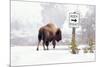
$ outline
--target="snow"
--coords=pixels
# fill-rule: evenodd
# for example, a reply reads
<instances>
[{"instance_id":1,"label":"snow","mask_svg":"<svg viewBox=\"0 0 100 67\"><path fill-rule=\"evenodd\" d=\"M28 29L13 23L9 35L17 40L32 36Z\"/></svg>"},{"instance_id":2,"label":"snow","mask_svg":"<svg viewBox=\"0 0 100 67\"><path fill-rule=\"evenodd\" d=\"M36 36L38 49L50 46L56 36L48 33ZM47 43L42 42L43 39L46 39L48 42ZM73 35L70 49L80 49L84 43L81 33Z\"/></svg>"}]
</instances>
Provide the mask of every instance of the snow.
<instances>
[{"instance_id":1,"label":"snow","mask_svg":"<svg viewBox=\"0 0 100 67\"><path fill-rule=\"evenodd\" d=\"M49 46L49 50L46 50L44 51L42 46L40 46L40 50L38 51L36 51L36 46L17 46L11 47L11 66L15 66L26 65L36 65L45 64L60 63L69 63L78 62L95 61L95 53L84 53L83 50L80 50L79 54L71 54L70 52L70 48L69 50L68 46L63 46L65 45L61 46L56 46L55 50L51 47L53 46Z\"/></svg>"}]
</instances>

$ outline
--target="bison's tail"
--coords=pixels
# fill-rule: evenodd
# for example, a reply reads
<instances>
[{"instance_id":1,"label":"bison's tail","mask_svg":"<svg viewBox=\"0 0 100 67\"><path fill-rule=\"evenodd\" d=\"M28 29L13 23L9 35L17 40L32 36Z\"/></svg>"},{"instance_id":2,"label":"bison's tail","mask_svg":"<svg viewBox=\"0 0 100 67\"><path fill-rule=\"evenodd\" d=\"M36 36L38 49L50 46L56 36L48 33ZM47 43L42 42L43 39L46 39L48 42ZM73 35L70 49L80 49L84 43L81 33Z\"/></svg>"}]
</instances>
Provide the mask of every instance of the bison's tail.
<instances>
[{"instance_id":1,"label":"bison's tail","mask_svg":"<svg viewBox=\"0 0 100 67\"><path fill-rule=\"evenodd\" d=\"M45 37L46 33L45 35L46 31L45 33L44 29L40 29L39 31L38 38L39 42L41 40L45 40Z\"/></svg>"},{"instance_id":2,"label":"bison's tail","mask_svg":"<svg viewBox=\"0 0 100 67\"><path fill-rule=\"evenodd\" d=\"M43 34L41 30L39 30L38 36L38 40L41 41L42 40L42 36Z\"/></svg>"}]
</instances>

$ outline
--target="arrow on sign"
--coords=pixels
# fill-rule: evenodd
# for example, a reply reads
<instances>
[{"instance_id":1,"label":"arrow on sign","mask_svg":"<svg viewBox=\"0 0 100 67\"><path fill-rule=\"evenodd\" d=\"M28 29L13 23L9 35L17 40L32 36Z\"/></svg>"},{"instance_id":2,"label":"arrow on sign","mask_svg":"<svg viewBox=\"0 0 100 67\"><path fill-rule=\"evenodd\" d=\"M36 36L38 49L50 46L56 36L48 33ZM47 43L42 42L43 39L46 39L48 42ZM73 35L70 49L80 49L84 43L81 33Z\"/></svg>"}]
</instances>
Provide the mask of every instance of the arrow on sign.
<instances>
[{"instance_id":1,"label":"arrow on sign","mask_svg":"<svg viewBox=\"0 0 100 67\"><path fill-rule=\"evenodd\" d=\"M72 19L70 20L76 22L78 20L74 19Z\"/></svg>"}]
</instances>

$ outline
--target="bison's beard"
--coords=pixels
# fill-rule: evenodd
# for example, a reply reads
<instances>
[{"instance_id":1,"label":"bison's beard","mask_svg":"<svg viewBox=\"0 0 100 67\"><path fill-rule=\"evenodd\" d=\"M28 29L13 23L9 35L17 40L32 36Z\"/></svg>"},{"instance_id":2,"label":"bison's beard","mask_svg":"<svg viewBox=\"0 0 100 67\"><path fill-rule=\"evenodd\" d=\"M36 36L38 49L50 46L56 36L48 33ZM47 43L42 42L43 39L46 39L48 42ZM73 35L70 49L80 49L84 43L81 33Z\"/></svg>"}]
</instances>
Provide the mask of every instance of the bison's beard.
<instances>
[{"instance_id":1,"label":"bison's beard","mask_svg":"<svg viewBox=\"0 0 100 67\"><path fill-rule=\"evenodd\" d=\"M60 29L58 29L55 36L55 39L58 43L61 39L62 41L62 34Z\"/></svg>"}]
</instances>

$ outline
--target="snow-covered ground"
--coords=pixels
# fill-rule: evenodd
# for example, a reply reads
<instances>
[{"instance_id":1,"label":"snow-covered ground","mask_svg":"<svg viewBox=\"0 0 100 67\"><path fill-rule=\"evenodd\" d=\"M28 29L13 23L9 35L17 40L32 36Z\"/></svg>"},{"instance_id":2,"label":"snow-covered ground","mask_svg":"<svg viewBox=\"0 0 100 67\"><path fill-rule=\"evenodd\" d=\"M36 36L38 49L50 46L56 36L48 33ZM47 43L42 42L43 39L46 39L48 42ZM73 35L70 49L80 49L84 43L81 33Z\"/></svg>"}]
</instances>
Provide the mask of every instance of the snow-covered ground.
<instances>
[{"instance_id":1,"label":"snow-covered ground","mask_svg":"<svg viewBox=\"0 0 100 67\"><path fill-rule=\"evenodd\" d=\"M38 51L36 51L36 46L14 46L16 47L11 47L11 65L13 66L28 65L36 65L40 64L38 65L42 64L46 64L59 63L66 63L79 62L94 61L95 61L95 53L84 53L83 50L80 50L79 54L71 54L69 49L68 46L56 46L55 50L53 50L52 46L49 46L49 50L46 50L44 51L42 46L40 46L40 50Z\"/></svg>"}]
</instances>

